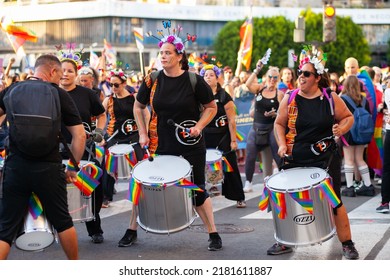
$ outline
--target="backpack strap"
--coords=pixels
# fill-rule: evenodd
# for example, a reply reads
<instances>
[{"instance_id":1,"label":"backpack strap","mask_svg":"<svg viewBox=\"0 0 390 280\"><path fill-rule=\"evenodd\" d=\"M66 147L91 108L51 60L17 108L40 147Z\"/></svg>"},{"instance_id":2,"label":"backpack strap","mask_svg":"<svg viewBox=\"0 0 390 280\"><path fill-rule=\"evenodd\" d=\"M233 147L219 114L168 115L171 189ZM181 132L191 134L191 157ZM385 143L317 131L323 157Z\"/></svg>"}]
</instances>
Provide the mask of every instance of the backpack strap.
<instances>
[{"instance_id":1,"label":"backpack strap","mask_svg":"<svg viewBox=\"0 0 390 280\"><path fill-rule=\"evenodd\" d=\"M288 105L292 102L298 93L299 91L299 89L296 89L294 90L289 94Z\"/></svg>"},{"instance_id":2,"label":"backpack strap","mask_svg":"<svg viewBox=\"0 0 390 280\"><path fill-rule=\"evenodd\" d=\"M196 83L197 85L197 79L196 74L192 72L188 72L193 92L195 93ZM150 73L150 75L152 82L152 86L162 70L158 70L160 71L154 71Z\"/></svg>"},{"instance_id":3,"label":"backpack strap","mask_svg":"<svg viewBox=\"0 0 390 280\"><path fill-rule=\"evenodd\" d=\"M356 104L351 97L347 95L343 95L343 97L356 111L357 106Z\"/></svg>"}]
</instances>

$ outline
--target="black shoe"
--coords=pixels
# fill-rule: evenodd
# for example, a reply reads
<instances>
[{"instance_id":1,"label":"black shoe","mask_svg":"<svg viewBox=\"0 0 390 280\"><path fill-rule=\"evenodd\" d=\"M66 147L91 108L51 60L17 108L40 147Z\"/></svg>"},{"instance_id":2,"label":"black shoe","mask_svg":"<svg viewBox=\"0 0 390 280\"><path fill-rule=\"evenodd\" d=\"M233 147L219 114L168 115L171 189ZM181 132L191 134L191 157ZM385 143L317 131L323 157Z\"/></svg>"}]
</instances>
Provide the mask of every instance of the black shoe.
<instances>
[{"instance_id":1,"label":"black shoe","mask_svg":"<svg viewBox=\"0 0 390 280\"><path fill-rule=\"evenodd\" d=\"M275 243L274 245L267 250L267 255L278 255L282 254L291 253L293 248L289 247Z\"/></svg>"},{"instance_id":2,"label":"black shoe","mask_svg":"<svg viewBox=\"0 0 390 280\"><path fill-rule=\"evenodd\" d=\"M133 230L127 229L125 234L122 238L118 243L118 247L127 247L132 245L137 239L137 231Z\"/></svg>"},{"instance_id":3,"label":"black shoe","mask_svg":"<svg viewBox=\"0 0 390 280\"><path fill-rule=\"evenodd\" d=\"M222 249L222 240L219 236L214 238L209 239L209 243L210 241L208 248L209 251L217 251Z\"/></svg>"},{"instance_id":4,"label":"black shoe","mask_svg":"<svg viewBox=\"0 0 390 280\"><path fill-rule=\"evenodd\" d=\"M363 186L356 190L356 194L362 196L375 196L375 189L373 185L371 183L371 185L367 187L368 186L363 185Z\"/></svg>"},{"instance_id":5,"label":"black shoe","mask_svg":"<svg viewBox=\"0 0 390 280\"><path fill-rule=\"evenodd\" d=\"M103 233L98 233L93 235L92 234L91 239L92 243L99 244L99 243L103 243L104 239L103 235L101 234Z\"/></svg>"},{"instance_id":6,"label":"black shoe","mask_svg":"<svg viewBox=\"0 0 390 280\"><path fill-rule=\"evenodd\" d=\"M390 212L389 207L389 203L384 203L382 204L378 207L376 208L376 212L381 213L388 213Z\"/></svg>"},{"instance_id":7,"label":"black shoe","mask_svg":"<svg viewBox=\"0 0 390 280\"><path fill-rule=\"evenodd\" d=\"M341 191L341 195L343 196L352 197L356 197L356 192L354 187L348 187L346 188Z\"/></svg>"},{"instance_id":8,"label":"black shoe","mask_svg":"<svg viewBox=\"0 0 390 280\"><path fill-rule=\"evenodd\" d=\"M359 259L359 254L354 245L354 243L353 243L346 245L342 245L343 254L345 257L346 258L352 260Z\"/></svg>"}]
</instances>

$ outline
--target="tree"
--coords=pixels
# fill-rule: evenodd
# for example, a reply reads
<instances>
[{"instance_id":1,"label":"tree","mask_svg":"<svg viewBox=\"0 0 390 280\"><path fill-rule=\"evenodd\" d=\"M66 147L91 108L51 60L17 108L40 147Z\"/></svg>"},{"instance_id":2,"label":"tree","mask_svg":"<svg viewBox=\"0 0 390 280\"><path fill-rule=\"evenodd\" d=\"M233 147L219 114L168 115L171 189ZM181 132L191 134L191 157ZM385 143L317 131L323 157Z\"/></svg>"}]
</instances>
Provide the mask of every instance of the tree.
<instances>
[{"instance_id":1,"label":"tree","mask_svg":"<svg viewBox=\"0 0 390 280\"><path fill-rule=\"evenodd\" d=\"M326 44L322 43L322 14L315 14L309 9L302 12L306 22L306 42L320 46L327 54L328 58L326 65L330 72L337 72L341 75L344 71L344 62L347 58L352 56L359 60L359 65L368 65L371 59L369 46L363 34L361 27L354 23L350 17L341 17L337 16L337 41ZM251 69L254 69L257 60L263 56L267 48L272 48L272 53L268 65L277 66L281 68L288 65L288 59L287 54L289 49L294 49L298 57L302 49L302 45L293 42L293 38L294 22L288 20L282 16L274 17L253 18L253 51L252 56ZM227 22L217 35L214 45L214 49L219 61L226 65L236 67L237 63L237 53L240 45L239 30L244 20Z\"/></svg>"}]
</instances>

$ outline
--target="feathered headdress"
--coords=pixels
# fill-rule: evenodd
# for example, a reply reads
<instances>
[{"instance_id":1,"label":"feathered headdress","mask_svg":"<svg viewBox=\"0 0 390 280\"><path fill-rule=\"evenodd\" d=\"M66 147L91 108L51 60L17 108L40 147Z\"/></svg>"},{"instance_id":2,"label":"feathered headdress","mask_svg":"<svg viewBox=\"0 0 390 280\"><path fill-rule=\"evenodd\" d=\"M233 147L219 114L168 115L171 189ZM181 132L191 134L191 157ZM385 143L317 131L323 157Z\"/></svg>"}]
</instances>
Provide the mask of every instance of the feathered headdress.
<instances>
[{"instance_id":1,"label":"feathered headdress","mask_svg":"<svg viewBox=\"0 0 390 280\"><path fill-rule=\"evenodd\" d=\"M187 33L187 36L185 40L183 40L179 37L180 33L183 29L179 24L176 28L172 28L172 34L171 31L171 20L163 20L162 23L165 30L167 30L166 35L164 35L164 31L162 30L157 30L157 34L162 38L160 38L156 36L150 31L146 33L147 38L148 37L152 37L159 41L158 45L160 49L161 47L164 43L170 43L174 45L178 53L182 53L186 50L184 44L188 41L195 42L195 41L197 37L198 36Z\"/></svg>"},{"instance_id":2,"label":"feathered headdress","mask_svg":"<svg viewBox=\"0 0 390 280\"><path fill-rule=\"evenodd\" d=\"M314 46L308 45L304 45L304 47L300 55L300 60L299 69L301 69L304 64L309 63L309 62L313 64L316 70L317 74L321 75L325 72L328 72L328 70L325 66L327 59L327 54L322 51Z\"/></svg>"}]
</instances>

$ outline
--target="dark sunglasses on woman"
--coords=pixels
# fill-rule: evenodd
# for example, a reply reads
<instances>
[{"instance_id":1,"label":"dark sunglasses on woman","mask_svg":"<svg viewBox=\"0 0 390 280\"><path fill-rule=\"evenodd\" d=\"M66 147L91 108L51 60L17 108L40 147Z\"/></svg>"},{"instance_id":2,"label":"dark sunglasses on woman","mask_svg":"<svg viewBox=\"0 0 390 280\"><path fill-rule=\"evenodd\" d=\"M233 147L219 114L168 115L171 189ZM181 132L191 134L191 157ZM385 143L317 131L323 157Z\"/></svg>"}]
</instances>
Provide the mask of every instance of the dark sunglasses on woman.
<instances>
[{"instance_id":1,"label":"dark sunglasses on woman","mask_svg":"<svg viewBox=\"0 0 390 280\"><path fill-rule=\"evenodd\" d=\"M309 75L313 75L316 76L316 74L310 71L303 71L299 69L298 68L297 75L298 73L298 77L302 74L305 76L303 77L307 77L307 78L311 76Z\"/></svg>"},{"instance_id":2,"label":"dark sunglasses on woman","mask_svg":"<svg viewBox=\"0 0 390 280\"><path fill-rule=\"evenodd\" d=\"M112 87L119 88L120 84L116 83L110 83L108 84Z\"/></svg>"}]
</instances>

